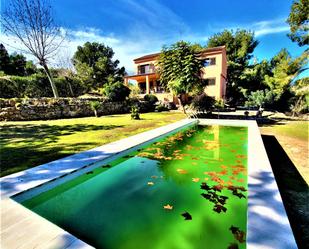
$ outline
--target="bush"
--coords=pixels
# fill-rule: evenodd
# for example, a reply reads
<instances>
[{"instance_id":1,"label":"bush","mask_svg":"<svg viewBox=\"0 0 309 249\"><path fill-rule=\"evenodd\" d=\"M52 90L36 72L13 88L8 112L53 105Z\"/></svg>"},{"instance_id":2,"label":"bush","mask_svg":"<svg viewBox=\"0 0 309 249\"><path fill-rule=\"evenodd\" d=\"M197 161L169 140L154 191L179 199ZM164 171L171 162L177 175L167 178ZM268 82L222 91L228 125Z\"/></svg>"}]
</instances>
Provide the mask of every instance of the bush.
<instances>
[{"instance_id":1,"label":"bush","mask_svg":"<svg viewBox=\"0 0 309 249\"><path fill-rule=\"evenodd\" d=\"M137 106L132 106L131 109L131 119L140 120L140 116L139 109Z\"/></svg>"},{"instance_id":2,"label":"bush","mask_svg":"<svg viewBox=\"0 0 309 249\"><path fill-rule=\"evenodd\" d=\"M97 110L100 108L101 104L99 101L91 101L90 103L90 107L94 112L95 117L98 117Z\"/></svg>"},{"instance_id":3,"label":"bush","mask_svg":"<svg viewBox=\"0 0 309 249\"><path fill-rule=\"evenodd\" d=\"M115 102L119 101L123 101L128 97L130 93L130 89L120 82L116 82L116 83L109 84L104 87L103 90L103 95L107 97L110 101Z\"/></svg>"},{"instance_id":4,"label":"bush","mask_svg":"<svg viewBox=\"0 0 309 249\"><path fill-rule=\"evenodd\" d=\"M156 106L155 110L158 112L166 111L170 110L165 106L160 104L161 105Z\"/></svg>"},{"instance_id":5,"label":"bush","mask_svg":"<svg viewBox=\"0 0 309 249\"><path fill-rule=\"evenodd\" d=\"M75 77L57 77L59 78L54 78L55 84L61 97L76 97L82 95L84 92L85 94L86 89L85 87L79 79Z\"/></svg>"},{"instance_id":6,"label":"bush","mask_svg":"<svg viewBox=\"0 0 309 249\"><path fill-rule=\"evenodd\" d=\"M150 94L146 94L144 97L144 100L150 102L151 104L155 104L158 100L158 98L154 95Z\"/></svg>"},{"instance_id":7,"label":"bush","mask_svg":"<svg viewBox=\"0 0 309 249\"><path fill-rule=\"evenodd\" d=\"M192 108L198 111L205 112L209 111L212 109L213 109L215 103L215 99L209 96L208 96L204 93L201 94L194 97L191 104Z\"/></svg>"},{"instance_id":8,"label":"bush","mask_svg":"<svg viewBox=\"0 0 309 249\"><path fill-rule=\"evenodd\" d=\"M16 85L14 81L12 81L7 77L1 77L0 80L0 98L10 98L19 97L16 94Z\"/></svg>"}]
</instances>

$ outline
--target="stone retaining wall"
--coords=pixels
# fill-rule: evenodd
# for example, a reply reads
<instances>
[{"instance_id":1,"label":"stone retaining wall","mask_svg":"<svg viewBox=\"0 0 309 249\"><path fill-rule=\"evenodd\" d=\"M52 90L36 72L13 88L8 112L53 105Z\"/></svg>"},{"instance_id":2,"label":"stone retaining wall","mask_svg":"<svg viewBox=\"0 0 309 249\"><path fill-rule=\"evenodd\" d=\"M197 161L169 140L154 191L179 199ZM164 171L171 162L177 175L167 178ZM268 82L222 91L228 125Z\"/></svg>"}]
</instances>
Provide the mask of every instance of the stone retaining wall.
<instances>
[{"instance_id":1,"label":"stone retaining wall","mask_svg":"<svg viewBox=\"0 0 309 249\"><path fill-rule=\"evenodd\" d=\"M0 121L10 121L33 120L44 120L65 118L82 117L94 116L94 112L89 105L93 101L97 101L101 103L100 107L96 110L99 116L104 115L129 113L132 105L130 101L118 102L110 102L103 98L90 98L86 99L82 98L41 98L39 99L0 99ZM151 105L147 102L138 102L141 112L151 111Z\"/></svg>"}]
</instances>

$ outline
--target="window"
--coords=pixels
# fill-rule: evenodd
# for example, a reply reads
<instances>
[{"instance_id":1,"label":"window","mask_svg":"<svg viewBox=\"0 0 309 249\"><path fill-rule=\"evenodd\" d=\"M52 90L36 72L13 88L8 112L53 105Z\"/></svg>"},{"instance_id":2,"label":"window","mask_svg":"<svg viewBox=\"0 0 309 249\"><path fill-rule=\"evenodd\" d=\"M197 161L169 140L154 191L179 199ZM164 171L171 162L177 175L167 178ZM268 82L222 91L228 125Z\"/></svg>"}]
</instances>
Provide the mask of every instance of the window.
<instances>
[{"instance_id":1,"label":"window","mask_svg":"<svg viewBox=\"0 0 309 249\"><path fill-rule=\"evenodd\" d=\"M216 83L216 79L214 78L207 78L209 79L204 79L203 82L205 86L209 86L217 84Z\"/></svg>"},{"instance_id":2,"label":"window","mask_svg":"<svg viewBox=\"0 0 309 249\"><path fill-rule=\"evenodd\" d=\"M204 62L204 67L211 66L212 65L216 65L216 58L214 57L212 58L206 58Z\"/></svg>"},{"instance_id":3,"label":"window","mask_svg":"<svg viewBox=\"0 0 309 249\"><path fill-rule=\"evenodd\" d=\"M144 74L153 73L155 71L154 66L153 64L144 64L146 65L142 65L138 67L138 74Z\"/></svg>"}]
</instances>

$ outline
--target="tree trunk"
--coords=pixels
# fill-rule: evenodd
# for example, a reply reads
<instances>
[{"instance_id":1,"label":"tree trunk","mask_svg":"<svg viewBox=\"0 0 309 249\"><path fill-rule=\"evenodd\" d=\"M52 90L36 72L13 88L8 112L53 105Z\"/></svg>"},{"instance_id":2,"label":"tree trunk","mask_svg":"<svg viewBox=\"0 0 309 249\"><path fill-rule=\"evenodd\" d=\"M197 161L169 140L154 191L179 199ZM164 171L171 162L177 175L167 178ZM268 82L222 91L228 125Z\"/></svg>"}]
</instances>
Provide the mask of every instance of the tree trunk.
<instances>
[{"instance_id":1,"label":"tree trunk","mask_svg":"<svg viewBox=\"0 0 309 249\"><path fill-rule=\"evenodd\" d=\"M177 97L180 105L182 107L183 111L184 114L187 115L186 111L183 104L182 100L181 96L182 98L182 95L178 95Z\"/></svg>"},{"instance_id":2,"label":"tree trunk","mask_svg":"<svg viewBox=\"0 0 309 249\"><path fill-rule=\"evenodd\" d=\"M52 76L50 73L48 66L47 67L46 63L42 63L42 65L47 76L51 85L54 97L57 98L59 98L59 95L55 84L54 83Z\"/></svg>"}]
</instances>

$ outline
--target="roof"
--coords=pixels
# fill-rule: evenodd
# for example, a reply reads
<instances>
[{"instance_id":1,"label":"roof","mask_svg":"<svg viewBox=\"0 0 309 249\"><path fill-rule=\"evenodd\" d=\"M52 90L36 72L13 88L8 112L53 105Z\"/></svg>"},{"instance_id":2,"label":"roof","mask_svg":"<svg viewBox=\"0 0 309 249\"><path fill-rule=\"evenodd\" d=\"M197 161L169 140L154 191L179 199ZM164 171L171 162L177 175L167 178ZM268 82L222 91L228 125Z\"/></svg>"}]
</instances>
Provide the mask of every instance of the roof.
<instances>
[{"instance_id":1,"label":"roof","mask_svg":"<svg viewBox=\"0 0 309 249\"><path fill-rule=\"evenodd\" d=\"M133 60L135 62L142 61L146 61L155 60L160 54L160 52L156 52L158 53L154 53L142 56L143 57L139 57ZM202 55L204 55L208 53L214 53L225 50L225 46L220 46L216 47L208 48L203 49L200 53Z\"/></svg>"}]
</instances>

